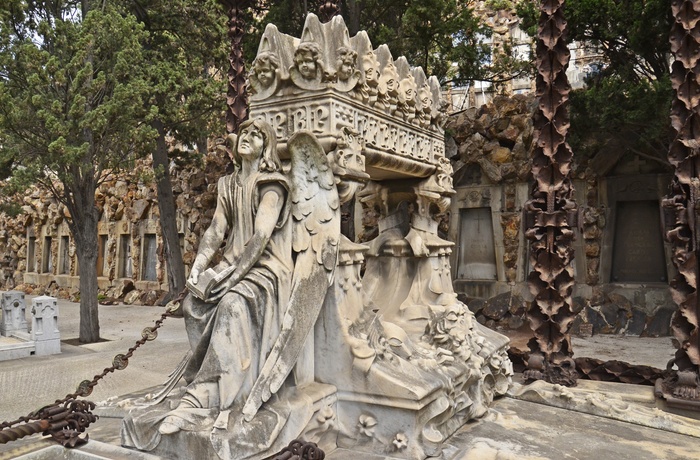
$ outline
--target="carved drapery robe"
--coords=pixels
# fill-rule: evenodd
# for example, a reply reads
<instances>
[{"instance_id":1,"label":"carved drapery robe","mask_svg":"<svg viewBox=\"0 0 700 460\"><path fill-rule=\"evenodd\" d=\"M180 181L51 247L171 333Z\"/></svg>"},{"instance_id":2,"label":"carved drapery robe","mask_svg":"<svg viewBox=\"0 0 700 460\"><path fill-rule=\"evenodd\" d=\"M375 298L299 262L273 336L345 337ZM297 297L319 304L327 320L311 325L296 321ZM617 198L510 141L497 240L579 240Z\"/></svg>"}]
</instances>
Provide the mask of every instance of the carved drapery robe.
<instances>
[{"instance_id":1,"label":"carved drapery robe","mask_svg":"<svg viewBox=\"0 0 700 460\"><path fill-rule=\"evenodd\" d=\"M230 409L233 404L243 404L280 330L280 323L287 303L292 269L289 186L283 174L258 172L244 179L237 172L219 179L217 207L223 210L227 221L228 235L219 268L238 265L245 246L255 231L254 224L260 200L265 192L278 193L284 202L277 225L262 254L245 276L217 304L204 302L190 295L183 304L186 327L193 354L185 373L189 393L197 398L202 407L223 410Z\"/></svg>"}]
</instances>

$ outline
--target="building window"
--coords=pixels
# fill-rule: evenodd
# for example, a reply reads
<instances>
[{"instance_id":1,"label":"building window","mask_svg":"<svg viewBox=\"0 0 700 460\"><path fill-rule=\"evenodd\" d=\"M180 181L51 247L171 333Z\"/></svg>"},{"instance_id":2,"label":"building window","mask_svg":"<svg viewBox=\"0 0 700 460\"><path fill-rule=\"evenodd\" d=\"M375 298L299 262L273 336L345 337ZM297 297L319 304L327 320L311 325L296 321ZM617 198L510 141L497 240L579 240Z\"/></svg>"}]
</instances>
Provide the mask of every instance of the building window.
<instances>
[{"instance_id":1,"label":"building window","mask_svg":"<svg viewBox=\"0 0 700 460\"><path fill-rule=\"evenodd\" d=\"M53 272L52 249L52 237L46 236L44 240L44 244L42 256L42 273L51 273Z\"/></svg>"},{"instance_id":2,"label":"building window","mask_svg":"<svg viewBox=\"0 0 700 460\"><path fill-rule=\"evenodd\" d=\"M131 278L133 275L133 263L132 254L131 237L127 234L123 234L120 238L119 261L119 265L118 276L121 278Z\"/></svg>"},{"instance_id":3,"label":"building window","mask_svg":"<svg viewBox=\"0 0 700 460\"><path fill-rule=\"evenodd\" d=\"M153 281L157 281L156 270L156 234L145 234L143 240L143 246L142 269L141 276L142 280Z\"/></svg>"},{"instance_id":4,"label":"building window","mask_svg":"<svg viewBox=\"0 0 700 460\"><path fill-rule=\"evenodd\" d=\"M666 269L658 200L641 200L639 201L617 201L616 206L615 230L611 276L611 281L623 283L666 282Z\"/></svg>"},{"instance_id":5,"label":"building window","mask_svg":"<svg viewBox=\"0 0 700 460\"><path fill-rule=\"evenodd\" d=\"M31 273L36 272L36 260L35 256L36 250L36 237L28 237L27 260L27 272Z\"/></svg>"},{"instance_id":6,"label":"building window","mask_svg":"<svg viewBox=\"0 0 700 460\"><path fill-rule=\"evenodd\" d=\"M59 260L59 274L68 274L70 270L69 242L69 236L61 236L59 251L60 249Z\"/></svg>"},{"instance_id":7,"label":"building window","mask_svg":"<svg viewBox=\"0 0 700 460\"><path fill-rule=\"evenodd\" d=\"M98 248L97 267L96 265L97 272L97 276L104 276L104 269L106 256L107 244L108 235L101 234L103 235L98 235Z\"/></svg>"},{"instance_id":8,"label":"building window","mask_svg":"<svg viewBox=\"0 0 700 460\"><path fill-rule=\"evenodd\" d=\"M460 209L460 215L459 258L458 263L457 278L465 280L497 280L497 272L492 219L490 207Z\"/></svg>"}]
</instances>

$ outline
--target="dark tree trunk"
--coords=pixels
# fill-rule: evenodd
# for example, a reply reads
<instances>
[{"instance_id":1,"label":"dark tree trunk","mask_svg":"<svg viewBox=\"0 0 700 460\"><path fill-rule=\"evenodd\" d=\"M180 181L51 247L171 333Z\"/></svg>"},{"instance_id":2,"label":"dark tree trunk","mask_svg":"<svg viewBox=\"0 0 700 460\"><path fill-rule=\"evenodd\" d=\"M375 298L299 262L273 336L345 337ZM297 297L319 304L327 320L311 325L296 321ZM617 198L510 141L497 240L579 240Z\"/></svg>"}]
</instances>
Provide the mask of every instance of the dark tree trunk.
<instances>
[{"instance_id":1,"label":"dark tree trunk","mask_svg":"<svg viewBox=\"0 0 700 460\"><path fill-rule=\"evenodd\" d=\"M97 272L98 246L97 227L99 213L94 201L96 187L93 175L82 181L77 173L66 202L67 206L71 215L69 226L76 243L76 250L80 271L80 311L79 342L84 343L93 343L99 341L100 335L98 312L98 295Z\"/></svg>"},{"instance_id":2,"label":"dark tree trunk","mask_svg":"<svg viewBox=\"0 0 700 460\"><path fill-rule=\"evenodd\" d=\"M358 4L357 0L347 0L346 4L347 8L346 14L348 21L348 27L350 36L354 36L360 29L360 7Z\"/></svg>"},{"instance_id":3,"label":"dark tree trunk","mask_svg":"<svg viewBox=\"0 0 700 460\"><path fill-rule=\"evenodd\" d=\"M170 298L174 298L185 288L186 276L179 240L176 217L176 207L169 172L169 163L167 147L165 140L166 131L161 120L153 121L153 126L158 132L156 147L152 155L157 187L158 204L160 212L160 222L164 246L164 251L168 276Z\"/></svg>"}]
</instances>

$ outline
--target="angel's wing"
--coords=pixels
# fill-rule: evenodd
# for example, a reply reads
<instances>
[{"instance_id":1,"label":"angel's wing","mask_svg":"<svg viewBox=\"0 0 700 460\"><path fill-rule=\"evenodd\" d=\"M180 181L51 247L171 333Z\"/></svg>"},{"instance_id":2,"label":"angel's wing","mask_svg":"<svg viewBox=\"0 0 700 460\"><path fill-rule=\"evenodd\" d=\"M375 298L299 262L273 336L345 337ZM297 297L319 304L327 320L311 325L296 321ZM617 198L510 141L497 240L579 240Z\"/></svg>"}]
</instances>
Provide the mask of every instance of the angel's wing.
<instances>
[{"instance_id":1,"label":"angel's wing","mask_svg":"<svg viewBox=\"0 0 700 460\"><path fill-rule=\"evenodd\" d=\"M251 420L262 404L278 391L295 364L322 307L326 293L332 281L337 260L338 244L340 236L340 204L333 174L329 166L324 150L318 141L310 132L301 131L294 134L288 141L288 148L291 158L291 183L293 226L293 251L297 254L292 280L290 299L284 316L280 333L243 408L244 419Z\"/></svg>"}]
</instances>

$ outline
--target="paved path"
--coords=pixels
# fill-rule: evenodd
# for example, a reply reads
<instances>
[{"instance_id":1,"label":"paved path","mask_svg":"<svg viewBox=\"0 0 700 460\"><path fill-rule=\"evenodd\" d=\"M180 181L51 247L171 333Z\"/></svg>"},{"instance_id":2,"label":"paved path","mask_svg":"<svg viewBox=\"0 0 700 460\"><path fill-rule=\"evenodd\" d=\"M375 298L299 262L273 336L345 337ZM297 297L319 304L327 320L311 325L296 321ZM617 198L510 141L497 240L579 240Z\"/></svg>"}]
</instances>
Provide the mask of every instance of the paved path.
<instances>
[{"instance_id":1,"label":"paved path","mask_svg":"<svg viewBox=\"0 0 700 460\"><path fill-rule=\"evenodd\" d=\"M0 421L13 420L74 391L79 382L92 377L111 365L114 355L126 352L140 337L142 328L153 325L164 310L160 307L118 305L114 306L100 306L101 335L106 341L94 344L76 346L63 343L61 355L32 357L0 362ZM558 445L546 434L539 445L533 441L537 430L529 434L527 426L543 426L552 421L554 427L564 419L574 424L583 420L578 414L556 409L548 409L551 413L532 404L503 399L494 406L494 416L479 424L471 424L460 430L464 439L452 447L452 459L475 458L552 458L597 459L608 458L591 445L588 453L577 452L575 444L585 442L583 437L571 445ZM182 318L168 318L159 331L159 337L138 349L126 369L107 375L88 399L97 402L162 384L189 348ZM651 339L616 336L595 336L586 339L574 338L574 349L577 356L613 359L663 368L673 353L670 337ZM696 439L677 438L649 429L640 429L618 437L618 442L632 445L642 434L653 444L654 437L663 444L670 442L680 443L678 447L659 454L657 458L686 459L687 445ZM59 324L62 340L77 341L79 322L79 304L59 300ZM92 439L118 445L119 419L102 418L88 430ZM0 445L0 459L16 457L22 449L38 441L36 436L24 441ZM489 422L502 423L503 417L508 420L521 411L541 414L536 417L526 416L518 426L493 426L494 432L488 433ZM513 444L512 457L494 455L493 439ZM635 456L633 448L629 457L615 450L615 458L637 460L651 458L659 452ZM466 441L476 436L487 443L477 445ZM525 446L529 441L533 447L527 454L516 446ZM614 440L614 436L599 440L602 446ZM591 419L589 435L600 420ZM340 451L328 459L345 459ZM519 439L524 433L533 437L528 440ZM550 452L551 445L560 450ZM502 435L512 431L506 440ZM31 305L31 297L27 296L27 304Z\"/></svg>"},{"instance_id":2,"label":"paved path","mask_svg":"<svg viewBox=\"0 0 700 460\"><path fill-rule=\"evenodd\" d=\"M62 353L57 355L29 357L0 363L0 421L13 420L66 395L75 391L80 381L89 379L111 365L114 355L126 352L141 336L143 328L152 325L165 310L161 307L119 305L98 307L103 342L78 346L62 343ZM182 318L168 318L160 329L157 339L146 343L135 352L126 369L109 374L98 384L89 399L96 402L157 385L163 382L180 361L189 348ZM77 343L79 323L79 304L59 300L59 326L62 341L73 339ZM27 297L27 304L31 306L31 298Z\"/></svg>"}]
</instances>

